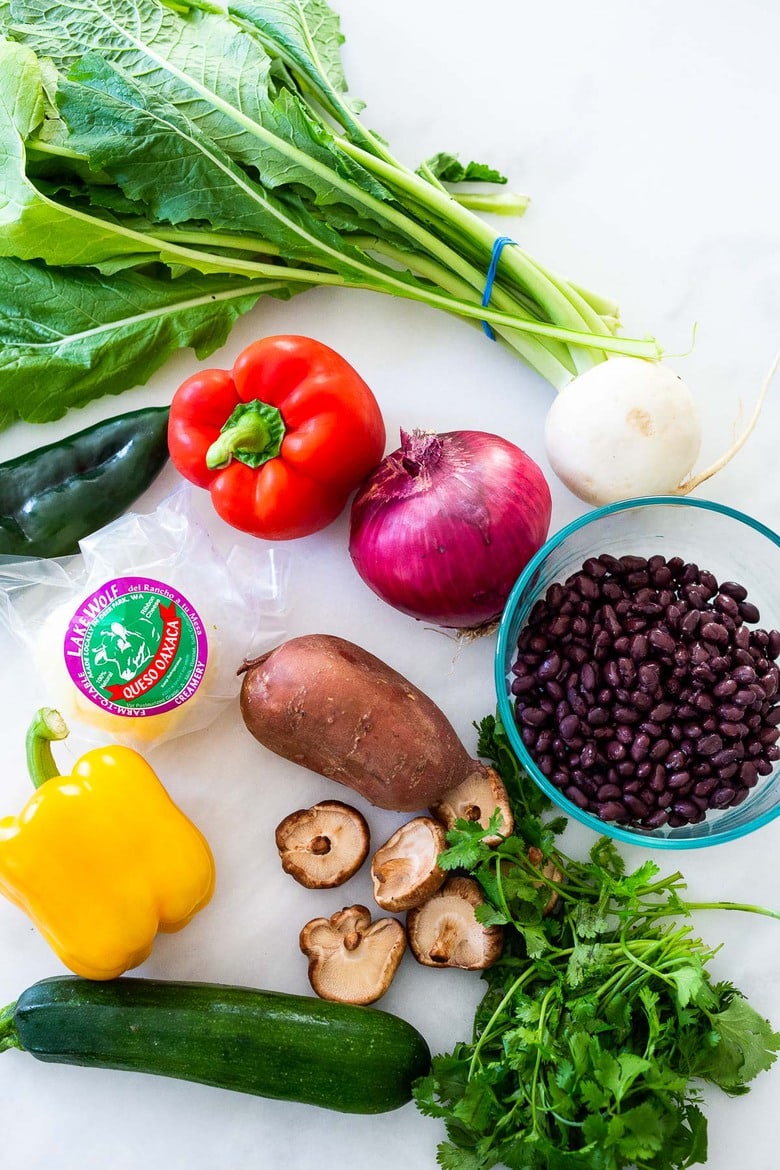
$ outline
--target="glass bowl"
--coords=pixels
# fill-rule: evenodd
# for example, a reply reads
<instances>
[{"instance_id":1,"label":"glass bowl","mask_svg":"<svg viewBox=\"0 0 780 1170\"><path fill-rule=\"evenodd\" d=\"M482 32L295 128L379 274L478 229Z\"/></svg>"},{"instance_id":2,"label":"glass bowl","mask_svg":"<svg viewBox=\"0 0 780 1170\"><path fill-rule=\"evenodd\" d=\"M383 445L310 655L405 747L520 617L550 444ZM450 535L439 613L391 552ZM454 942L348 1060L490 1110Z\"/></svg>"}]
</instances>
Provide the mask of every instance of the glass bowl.
<instances>
[{"instance_id":1,"label":"glass bowl","mask_svg":"<svg viewBox=\"0 0 780 1170\"><path fill-rule=\"evenodd\" d=\"M536 679L533 649L527 643L531 633L526 629L534 606L536 615L543 611L550 586L578 574L585 562L600 557L677 558L713 574L719 584L737 582L747 590L747 601L757 607L761 617L755 621L738 617L736 622L748 630L776 631L780 625L780 535L750 517L723 505L687 497L668 496L627 500L592 511L571 523L551 537L527 565L508 598L498 630L495 669L499 715L520 763L545 794L569 816L599 833L627 842L665 849L697 848L735 840L765 825L780 814L780 762L764 761L761 768L773 767L771 773L761 775L740 802L729 807L705 809L703 819L679 825L664 824L652 827L640 824L659 810L645 802L649 816L622 816L604 808L605 798L597 796L602 784L610 782L606 775L609 766L619 761L605 755L607 741L617 733L616 707L609 706L610 737L604 730L598 742L600 753L599 761L593 764L593 746L587 756L588 771L583 771L577 752L581 750L583 735L571 747L560 737L560 708L551 716L548 696L546 726L552 728L552 739L557 738L557 754L551 755L548 735L544 751L539 749L533 738L536 733L518 722L525 707L533 707L546 694L544 681ZM612 646L605 651L603 634L599 662L589 654L590 665L596 668L597 682L593 685L591 672L585 677L590 689L578 678L578 692L588 708L599 704L593 693L608 684L603 675L606 660L620 658ZM517 641L524 636L526 655L531 664L526 670L534 673L534 690L518 699L511 688L517 677L513 669L519 654ZM671 750L680 750L686 737L679 730L684 718L674 711L659 737L656 722L651 728L650 751L659 738L671 743ZM697 738L686 738L687 750L696 756L689 763L698 769L695 784L673 796L676 802L692 799L693 788L707 778L701 767L703 759L690 745L712 746ZM736 738L722 739L712 759L722 760L722 747L734 748L746 734L727 722L728 733ZM654 752L653 771L660 761L669 775L681 776L680 764L666 764L662 754L667 743ZM622 739L626 749L625 760L630 760L636 749L640 761L649 757L641 754L648 745L636 746L627 731ZM574 678L564 656L564 670L556 675L559 687L552 690L560 700L562 688ZM735 669L733 656L727 669L718 661L713 662L723 673L710 680L712 685L722 682ZM696 639L672 631L676 654L683 639L690 655ZM564 767L579 768L577 784L566 783L561 774L561 760ZM629 653L623 653L623 668L630 670L644 660L637 646L636 662ZM586 741L592 732L581 700L579 713L585 717L579 724ZM647 634L652 626L667 619L667 611L649 619L650 624L644 631L633 629L631 636L638 632ZM662 665L661 688L674 669L671 657ZM682 700L656 690L656 700L679 704ZM675 818L665 790L655 797ZM749 735L737 752L738 771L745 759L738 754L751 741ZM615 687L627 680L613 675L613 704L617 702ZM649 718L647 710L633 717L635 735L639 735L636 720ZM721 765L710 762L710 776L719 776ZM726 700L721 697L710 714L715 718ZM625 765L622 784L636 778ZM648 769L644 770L644 798L648 798ZM672 722L676 723L676 740L668 740ZM626 634L613 626L611 640ZM770 704L780 703L780 693L768 698ZM547 658L548 652L537 642L536 650ZM590 603L594 607L607 603L603 597ZM692 684L689 674L682 684L691 691ZM522 734L531 737L532 756ZM722 653L727 656L734 653L734 647L727 646ZM634 785L633 795L643 799L643 793ZM771 755L777 754L777 745L768 744ZM701 688L711 694L710 684L701 682ZM592 805L601 799L600 816ZM702 719L691 721L688 711L687 729ZM728 779L719 782L721 790L729 785ZM710 659L703 664L705 673L710 669ZM772 634L772 649L780 637ZM700 799L712 799L699 790ZM566 787L578 803L564 793ZM678 592L681 587L678 580L673 586ZM548 682L553 677L547 664ZM584 778L586 787L576 787ZM608 692L601 691L603 704ZM723 728L710 726L718 734ZM656 788L665 781L657 778ZM618 782L613 771L612 784ZM713 642L706 642L712 652ZM575 608L581 613L580 602ZM750 733L755 738L759 730Z\"/></svg>"}]
</instances>

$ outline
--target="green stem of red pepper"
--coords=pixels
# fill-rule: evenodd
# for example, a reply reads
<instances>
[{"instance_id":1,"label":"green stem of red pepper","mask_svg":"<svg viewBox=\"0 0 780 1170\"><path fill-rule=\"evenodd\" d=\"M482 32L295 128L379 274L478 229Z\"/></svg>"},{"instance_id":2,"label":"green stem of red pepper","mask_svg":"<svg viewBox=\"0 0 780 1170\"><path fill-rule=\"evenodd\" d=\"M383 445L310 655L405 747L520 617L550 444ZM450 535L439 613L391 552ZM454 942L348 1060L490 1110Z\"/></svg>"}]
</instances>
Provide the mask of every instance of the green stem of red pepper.
<instances>
[{"instance_id":1,"label":"green stem of red pepper","mask_svg":"<svg viewBox=\"0 0 780 1170\"><path fill-rule=\"evenodd\" d=\"M225 467L235 458L253 468L259 467L269 460L279 455L286 428L281 413L277 408L259 400L255 399L237 406L221 429L220 436L209 448L206 454L206 466L213 470Z\"/></svg>"}]
</instances>

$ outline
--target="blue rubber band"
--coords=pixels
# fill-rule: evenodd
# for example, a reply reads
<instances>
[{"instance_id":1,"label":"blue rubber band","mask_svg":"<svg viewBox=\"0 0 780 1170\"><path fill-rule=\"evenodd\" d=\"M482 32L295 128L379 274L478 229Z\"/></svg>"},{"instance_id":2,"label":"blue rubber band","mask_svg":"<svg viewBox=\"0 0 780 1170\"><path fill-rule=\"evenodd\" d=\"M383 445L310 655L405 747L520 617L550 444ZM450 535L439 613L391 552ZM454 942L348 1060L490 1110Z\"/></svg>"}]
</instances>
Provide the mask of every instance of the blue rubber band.
<instances>
[{"instance_id":1,"label":"blue rubber band","mask_svg":"<svg viewBox=\"0 0 780 1170\"><path fill-rule=\"evenodd\" d=\"M487 307L490 301L498 264L503 248L508 245L517 244L512 238L506 236L496 237L493 245L491 258L487 273L485 287L481 302L483 308ZM490 340L496 341L495 333L488 322L483 320L482 325L484 332Z\"/></svg>"}]
</instances>

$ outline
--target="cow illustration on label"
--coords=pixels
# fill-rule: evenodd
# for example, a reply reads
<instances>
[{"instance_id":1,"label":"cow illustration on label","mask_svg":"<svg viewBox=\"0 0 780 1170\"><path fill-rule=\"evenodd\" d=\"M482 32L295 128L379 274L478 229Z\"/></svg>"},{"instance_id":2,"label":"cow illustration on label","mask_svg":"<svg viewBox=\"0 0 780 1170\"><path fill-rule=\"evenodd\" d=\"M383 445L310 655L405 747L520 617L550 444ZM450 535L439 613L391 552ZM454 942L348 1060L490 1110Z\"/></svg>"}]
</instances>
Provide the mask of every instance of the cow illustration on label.
<instances>
[{"instance_id":1,"label":"cow illustration on label","mask_svg":"<svg viewBox=\"0 0 780 1170\"><path fill-rule=\"evenodd\" d=\"M203 624L196 610L184 596L162 582L147 578L118 578L107 582L85 599L69 622L64 638L64 655L70 677L81 692L103 709L131 717L159 714L182 704L194 694L204 676L208 652L207 640Z\"/></svg>"}]
</instances>

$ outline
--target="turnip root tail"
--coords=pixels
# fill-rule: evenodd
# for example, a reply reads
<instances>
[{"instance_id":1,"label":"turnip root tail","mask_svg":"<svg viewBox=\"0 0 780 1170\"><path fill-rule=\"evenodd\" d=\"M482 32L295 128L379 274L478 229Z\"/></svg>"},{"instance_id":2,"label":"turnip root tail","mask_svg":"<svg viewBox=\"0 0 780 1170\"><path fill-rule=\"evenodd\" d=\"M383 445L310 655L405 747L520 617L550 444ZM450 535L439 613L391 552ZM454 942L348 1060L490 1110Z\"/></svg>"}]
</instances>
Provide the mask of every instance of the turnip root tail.
<instances>
[{"instance_id":1,"label":"turnip root tail","mask_svg":"<svg viewBox=\"0 0 780 1170\"><path fill-rule=\"evenodd\" d=\"M678 487L673 494L686 495L723 469L734 457L744 445L756 426L771 383L780 365L780 352L775 358L764 381L752 414L745 428L729 449L707 468L700 472L685 479Z\"/></svg>"}]
</instances>

